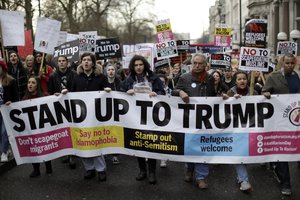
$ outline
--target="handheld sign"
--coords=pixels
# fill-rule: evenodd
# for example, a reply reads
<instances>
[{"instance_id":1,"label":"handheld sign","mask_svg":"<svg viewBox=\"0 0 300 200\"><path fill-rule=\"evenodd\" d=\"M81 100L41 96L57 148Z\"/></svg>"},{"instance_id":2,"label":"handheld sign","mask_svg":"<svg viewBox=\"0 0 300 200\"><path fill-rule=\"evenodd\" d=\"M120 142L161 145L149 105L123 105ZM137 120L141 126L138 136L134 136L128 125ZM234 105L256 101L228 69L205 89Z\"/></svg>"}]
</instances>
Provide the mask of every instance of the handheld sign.
<instances>
[{"instance_id":1,"label":"handheld sign","mask_svg":"<svg viewBox=\"0 0 300 200\"><path fill-rule=\"evenodd\" d=\"M266 48L267 46L266 38L267 34L267 20L265 19L250 19L245 25L245 46L247 47Z\"/></svg>"},{"instance_id":2,"label":"handheld sign","mask_svg":"<svg viewBox=\"0 0 300 200\"><path fill-rule=\"evenodd\" d=\"M24 19L25 13L17 11L14 11L0 10L0 17L2 33L3 41L3 45L6 46L23 46L25 45L24 26Z\"/></svg>"},{"instance_id":3,"label":"handheld sign","mask_svg":"<svg viewBox=\"0 0 300 200\"><path fill-rule=\"evenodd\" d=\"M80 53L89 52L95 52L96 43L97 31L91 31L87 32L79 32L79 49Z\"/></svg>"},{"instance_id":4,"label":"handheld sign","mask_svg":"<svg viewBox=\"0 0 300 200\"><path fill-rule=\"evenodd\" d=\"M226 47L230 47L232 39L231 40L232 33L232 29L231 25L225 24L217 24L215 27L214 41L214 45L217 46Z\"/></svg>"},{"instance_id":5,"label":"handheld sign","mask_svg":"<svg viewBox=\"0 0 300 200\"><path fill-rule=\"evenodd\" d=\"M218 69L223 69L230 68L231 64L231 56L224 54L212 54L211 57L211 68Z\"/></svg>"},{"instance_id":6,"label":"handheld sign","mask_svg":"<svg viewBox=\"0 0 300 200\"><path fill-rule=\"evenodd\" d=\"M75 62L79 60L79 40L73 40L75 41L67 42L55 48L54 56L52 57L57 58L59 56L65 56L69 59L68 60L70 63Z\"/></svg>"},{"instance_id":7,"label":"handheld sign","mask_svg":"<svg viewBox=\"0 0 300 200\"><path fill-rule=\"evenodd\" d=\"M18 51L18 55L23 58L24 58L29 55L32 55L33 53L33 46L32 35L32 31L31 29L26 31L25 32L25 46L17 46Z\"/></svg>"},{"instance_id":8,"label":"handheld sign","mask_svg":"<svg viewBox=\"0 0 300 200\"><path fill-rule=\"evenodd\" d=\"M282 56L289 53L295 55L296 57L297 53L297 43L295 42L285 41L283 42L278 42L277 47L277 56Z\"/></svg>"},{"instance_id":9,"label":"handheld sign","mask_svg":"<svg viewBox=\"0 0 300 200\"><path fill-rule=\"evenodd\" d=\"M190 46L190 40L178 40L176 41L178 52L179 53L184 53L189 52Z\"/></svg>"},{"instance_id":10,"label":"handheld sign","mask_svg":"<svg viewBox=\"0 0 300 200\"><path fill-rule=\"evenodd\" d=\"M34 47L35 50L40 52L52 54L53 53L58 41L61 24L59 21L46 18L38 18L36 32L35 38Z\"/></svg>"},{"instance_id":11,"label":"handheld sign","mask_svg":"<svg viewBox=\"0 0 300 200\"><path fill-rule=\"evenodd\" d=\"M170 19L166 19L164 20L158 21L156 28L157 33L156 36L156 51L157 59L161 59L173 57L178 56L177 46L171 29Z\"/></svg>"},{"instance_id":12,"label":"handheld sign","mask_svg":"<svg viewBox=\"0 0 300 200\"><path fill-rule=\"evenodd\" d=\"M242 47L241 49L240 56L239 69L244 70L268 72L269 60L270 50L268 49L256 48Z\"/></svg>"},{"instance_id":13,"label":"handheld sign","mask_svg":"<svg viewBox=\"0 0 300 200\"><path fill-rule=\"evenodd\" d=\"M101 59L116 58L121 58L122 56L121 50L121 46L118 38L112 38L108 39L96 40L96 49L95 54L97 59Z\"/></svg>"}]
</instances>

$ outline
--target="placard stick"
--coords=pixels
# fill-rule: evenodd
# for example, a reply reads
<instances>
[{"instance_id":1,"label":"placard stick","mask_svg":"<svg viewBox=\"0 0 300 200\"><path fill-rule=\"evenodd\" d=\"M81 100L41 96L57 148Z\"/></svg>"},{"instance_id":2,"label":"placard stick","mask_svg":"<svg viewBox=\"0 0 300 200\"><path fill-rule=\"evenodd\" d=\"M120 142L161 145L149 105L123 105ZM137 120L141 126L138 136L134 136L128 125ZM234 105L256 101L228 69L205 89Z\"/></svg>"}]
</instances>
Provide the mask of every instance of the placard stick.
<instances>
[{"instance_id":1,"label":"placard stick","mask_svg":"<svg viewBox=\"0 0 300 200\"><path fill-rule=\"evenodd\" d=\"M260 70L260 77L263 83L264 86L265 84L265 79L263 74Z\"/></svg>"},{"instance_id":2,"label":"placard stick","mask_svg":"<svg viewBox=\"0 0 300 200\"><path fill-rule=\"evenodd\" d=\"M255 72L253 71L251 71L251 75L250 90L250 96L253 96L254 94L254 84L255 76L254 78Z\"/></svg>"},{"instance_id":3,"label":"placard stick","mask_svg":"<svg viewBox=\"0 0 300 200\"><path fill-rule=\"evenodd\" d=\"M0 26L0 32L1 44L3 60L6 62L7 62L7 59L4 47L3 37L2 32L2 26Z\"/></svg>"},{"instance_id":4,"label":"placard stick","mask_svg":"<svg viewBox=\"0 0 300 200\"><path fill-rule=\"evenodd\" d=\"M40 67L39 72L42 72L43 65L44 63L45 53L43 53L42 56L41 64Z\"/></svg>"},{"instance_id":5,"label":"placard stick","mask_svg":"<svg viewBox=\"0 0 300 200\"><path fill-rule=\"evenodd\" d=\"M8 50L5 50L5 54L6 62L8 62L9 61Z\"/></svg>"},{"instance_id":6,"label":"placard stick","mask_svg":"<svg viewBox=\"0 0 300 200\"><path fill-rule=\"evenodd\" d=\"M180 55L180 67L182 64L182 53L178 54Z\"/></svg>"}]
</instances>

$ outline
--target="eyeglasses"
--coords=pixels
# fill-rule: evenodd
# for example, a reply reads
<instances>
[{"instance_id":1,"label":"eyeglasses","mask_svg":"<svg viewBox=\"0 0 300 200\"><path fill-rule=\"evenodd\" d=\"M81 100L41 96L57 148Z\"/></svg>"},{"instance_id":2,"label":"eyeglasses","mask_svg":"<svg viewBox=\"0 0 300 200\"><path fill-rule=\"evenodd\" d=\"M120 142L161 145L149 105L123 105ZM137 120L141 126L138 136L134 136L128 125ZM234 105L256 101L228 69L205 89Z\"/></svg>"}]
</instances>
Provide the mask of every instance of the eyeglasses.
<instances>
[{"instance_id":1,"label":"eyeglasses","mask_svg":"<svg viewBox=\"0 0 300 200\"><path fill-rule=\"evenodd\" d=\"M193 62L193 65L204 65L206 63L202 62Z\"/></svg>"}]
</instances>

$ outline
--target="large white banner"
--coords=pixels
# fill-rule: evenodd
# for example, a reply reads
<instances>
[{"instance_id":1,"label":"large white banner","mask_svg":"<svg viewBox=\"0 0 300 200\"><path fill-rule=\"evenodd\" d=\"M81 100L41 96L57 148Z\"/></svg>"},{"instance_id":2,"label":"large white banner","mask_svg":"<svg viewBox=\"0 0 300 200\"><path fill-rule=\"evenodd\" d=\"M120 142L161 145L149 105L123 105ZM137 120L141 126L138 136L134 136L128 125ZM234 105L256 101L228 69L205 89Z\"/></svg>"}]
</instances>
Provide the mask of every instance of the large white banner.
<instances>
[{"instance_id":1,"label":"large white banner","mask_svg":"<svg viewBox=\"0 0 300 200\"><path fill-rule=\"evenodd\" d=\"M57 45L57 44L59 37L61 25L61 22L59 21L47 18L38 18L37 24L35 37L34 48L37 51L50 54L53 54L54 50L54 49Z\"/></svg>"},{"instance_id":2,"label":"large white banner","mask_svg":"<svg viewBox=\"0 0 300 200\"><path fill-rule=\"evenodd\" d=\"M0 10L0 17L2 33L4 46L24 46L25 44L24 25L24 19L25 13L17 11L14 11Z\"/></svg>"},{"instance_id":3,"label":"large white banner","mask_svg":"<svg viewBox=\"0 0 300 200\"><path fill-rule=\"evenodd\" d=\"M115 92L108 93L104 92L78 92L65 95L44 97L37 99L23 101L14 103L9 106L1 106L1 110L17 164L37 162L54 159L66 155L76 155L82 157L90 157L99 155L117 153L159 159L166 159L185 162L224 163L257 163L273 161L300 161L300 95L286 95L274 96L269 100L262 96L255 96L243 97L239 99L231 98L224 100L220 97L194 97L190 99L190 103L186 104L178 97L159 96L150 98L147 94L138 94L131 96L125 93Z\"/></svg>"}]
</instances>

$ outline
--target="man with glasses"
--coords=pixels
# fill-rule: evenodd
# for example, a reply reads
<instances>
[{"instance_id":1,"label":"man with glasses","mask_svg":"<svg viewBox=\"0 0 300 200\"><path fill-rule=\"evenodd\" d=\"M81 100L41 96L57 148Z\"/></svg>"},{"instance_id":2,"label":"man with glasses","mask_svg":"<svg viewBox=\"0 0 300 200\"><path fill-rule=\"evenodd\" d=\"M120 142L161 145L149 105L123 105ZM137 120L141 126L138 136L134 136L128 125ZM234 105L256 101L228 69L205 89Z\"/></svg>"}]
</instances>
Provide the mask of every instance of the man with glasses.
<instances>
[{"instance_id":1,"label":"man with glasses","mask_svg":"<svg viewBox=\"0 0 300 200\"><path fill-rule=\"evenodd\" d=\"M209 79L209 75L206 70L207 62L205 55L199 54L194 54L191 60L192 67L191 71L182 75L181 76L178 81L175 90L173 90L172 95L176 96L180 96L185 103L189 103L189 97L201 97L214 96L215 94L214 90L213 79ZM186 163L186 171L184 180L187 182L191 182L193 178L193 174L195 175L195 179L197 183L197 185L200 189L204 189L208 188L208 183L207 185L206 178L209 173L209 168L207 164L199 163Z\"/></svg>"}]
</instances>

